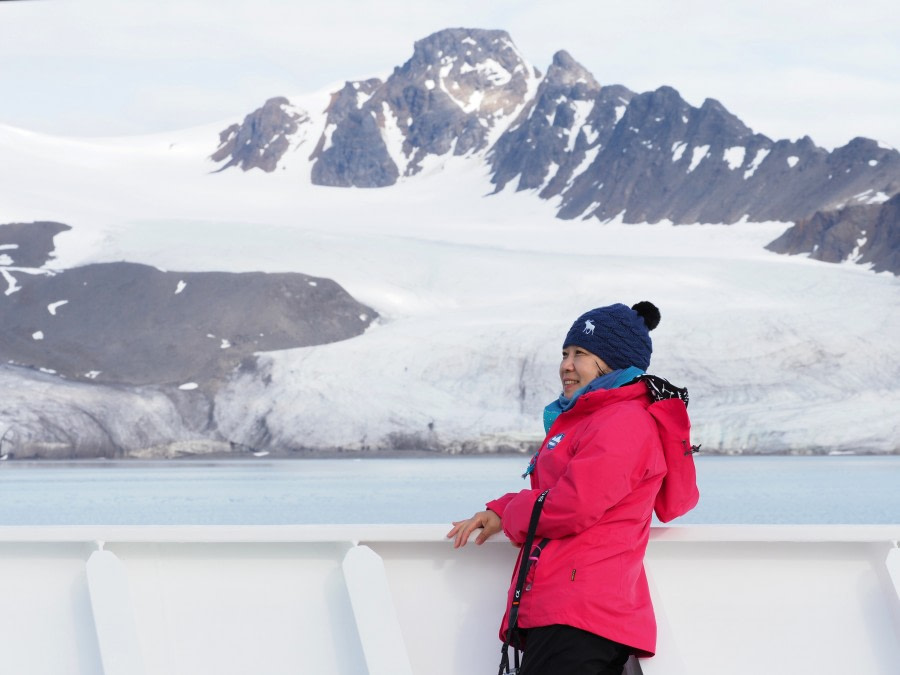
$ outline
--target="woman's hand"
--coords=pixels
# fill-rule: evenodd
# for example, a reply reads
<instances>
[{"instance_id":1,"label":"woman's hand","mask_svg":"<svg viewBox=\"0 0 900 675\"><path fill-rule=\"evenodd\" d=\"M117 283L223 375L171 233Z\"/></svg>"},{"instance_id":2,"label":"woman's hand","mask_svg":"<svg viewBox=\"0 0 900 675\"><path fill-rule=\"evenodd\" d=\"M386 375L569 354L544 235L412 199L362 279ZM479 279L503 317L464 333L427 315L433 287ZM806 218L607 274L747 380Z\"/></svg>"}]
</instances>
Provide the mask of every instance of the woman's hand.
<instances>
[{"instance_id":1,"label":"woman's hand","mask_svg":"<svg viewBox=\"0 0 900 675\"><path fill-rule=\"evenodd\" d=\"M475 529L482 528L481 532L474 541L478 545L483 544L488 538L501 531L502 523L500 516L488 509L477 513L467 520L453 522L453 528L447 533L446 538L454 538L454 549L465 545L470 535Z\"/></svg>"}]
</instances>

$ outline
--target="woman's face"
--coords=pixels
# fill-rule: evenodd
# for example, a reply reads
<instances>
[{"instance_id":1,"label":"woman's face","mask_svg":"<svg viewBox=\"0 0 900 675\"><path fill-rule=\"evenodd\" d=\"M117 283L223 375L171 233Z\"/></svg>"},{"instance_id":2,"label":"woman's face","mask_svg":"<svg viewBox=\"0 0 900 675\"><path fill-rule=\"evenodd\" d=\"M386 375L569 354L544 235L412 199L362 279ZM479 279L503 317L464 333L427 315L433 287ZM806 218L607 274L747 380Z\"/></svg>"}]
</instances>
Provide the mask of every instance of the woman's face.
<instances>
[{"instance_id":1,"label":"woman's face","mask_svg":"<svg viewBox=\"0 0 900 675\"><path fill-rule=\"evenodd\" d=\"M602 359L581 347L569 345L562 349L562 359L559 372L563 390L563 395L568 398L576 391L585 386L599 376L608 373L612 370Z\"/></svg>"}]
</instances>

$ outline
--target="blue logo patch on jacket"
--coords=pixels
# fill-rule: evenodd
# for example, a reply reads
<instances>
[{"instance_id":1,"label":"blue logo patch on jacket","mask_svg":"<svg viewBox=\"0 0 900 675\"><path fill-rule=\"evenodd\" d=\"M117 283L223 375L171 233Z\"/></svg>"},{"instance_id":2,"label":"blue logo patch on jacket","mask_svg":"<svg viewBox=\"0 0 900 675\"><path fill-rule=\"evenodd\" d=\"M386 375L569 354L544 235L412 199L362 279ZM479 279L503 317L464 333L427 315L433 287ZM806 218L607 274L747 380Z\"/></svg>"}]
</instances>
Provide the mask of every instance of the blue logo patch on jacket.
<instances>
[{"instance_id":1,"label":"blue logo patch on jacket","mask_svg":"<svg viewBox=\"0 0 900 675\"><path fill-rule=\"evenodd\" d=\"M565 433L560 433L551 438L547 443L547 450L552 450L561 442L564 437Z\"/></svg>"}]
</instances>

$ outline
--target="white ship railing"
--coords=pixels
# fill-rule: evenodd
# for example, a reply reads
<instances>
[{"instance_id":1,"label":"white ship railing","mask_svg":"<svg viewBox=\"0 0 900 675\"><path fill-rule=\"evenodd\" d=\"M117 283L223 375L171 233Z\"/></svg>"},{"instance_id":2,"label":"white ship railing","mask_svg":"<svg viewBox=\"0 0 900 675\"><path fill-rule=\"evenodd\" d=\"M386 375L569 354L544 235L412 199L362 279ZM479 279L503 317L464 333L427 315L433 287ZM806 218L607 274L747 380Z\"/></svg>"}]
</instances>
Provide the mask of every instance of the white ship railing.
<instances>
[{"instance_id":1,"label":"white ship railing","mask_svg":"<svg viewBox=\"0 0 900 675\"><path fill-rule=\"evenodd\" d=\"M465 675L495 671L500 649L497 631L516 550L501 538L455 551L444 537L447 525L306 525L300 526L156 526L0 527L0 673L23 675L225 675L307 673L311 675ZM659 625L658 656L640 661L645 675L795 673L899 673L900 665L900 525L756 526L654 527L646 559Z\"/></svg>"}]
</instances>

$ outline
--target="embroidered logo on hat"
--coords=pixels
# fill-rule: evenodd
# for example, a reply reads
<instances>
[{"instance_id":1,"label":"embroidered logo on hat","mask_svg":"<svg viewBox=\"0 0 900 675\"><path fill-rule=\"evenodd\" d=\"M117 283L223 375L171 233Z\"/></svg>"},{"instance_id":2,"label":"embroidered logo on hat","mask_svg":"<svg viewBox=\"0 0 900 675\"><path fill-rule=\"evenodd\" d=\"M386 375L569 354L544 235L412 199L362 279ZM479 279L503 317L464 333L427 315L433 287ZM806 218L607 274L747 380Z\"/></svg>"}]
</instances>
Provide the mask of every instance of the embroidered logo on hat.
<instances>
[{"instance_id":1,"label":"embroidered logo on hat","mask_svg":"<svg viewBox=\"0 0 900 675\"><path fill-rule=\"evenodd\" d=\"M585 322L585 326L583 330L585 334L593 335L594 333L595 325L591 319L587 319Z\"/></svg>"}]
</instances>

